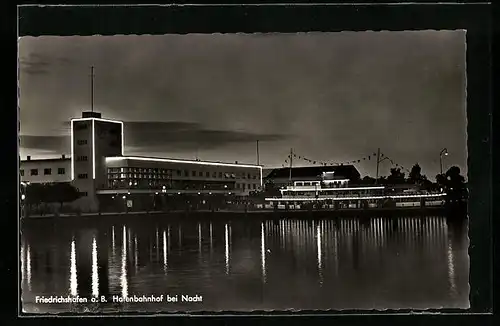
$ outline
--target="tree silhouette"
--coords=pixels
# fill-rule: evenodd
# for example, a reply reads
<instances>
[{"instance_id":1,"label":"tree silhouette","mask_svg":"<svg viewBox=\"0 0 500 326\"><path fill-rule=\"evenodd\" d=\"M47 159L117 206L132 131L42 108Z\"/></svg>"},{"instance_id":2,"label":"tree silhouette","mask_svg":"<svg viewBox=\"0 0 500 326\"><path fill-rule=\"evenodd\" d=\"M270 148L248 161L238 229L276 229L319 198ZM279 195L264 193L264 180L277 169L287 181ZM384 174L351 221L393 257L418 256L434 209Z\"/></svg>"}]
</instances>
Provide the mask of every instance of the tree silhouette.
<instances>
[{"instance_id":1,"label":"tree silhouette","mask_svg":"<svg viewBox=\"0 0 500 326\"><path fill-rule=\"evenodd\" d=\"M465 178L460 173L460 168L456 166L451 166L448 170L445 175L446 177L447 193L451 201L459 201L465 199L467 195L467 190L465 184Z\"/></svg>"},{"instance_id":2,"label":"tree silhouette","mask_svg":"<svg viewBox=\"0 0 500 326\"><path fill-rule=\"evenodd\" d=\"M61 207L65 204L63 203L72 202L80 197L78 190L69 183L33 183L26 186L26 201L27 205L34 205L54 203L60 203Z\"/></svg>"},{"instance_id":3,"label":"tree silhouette","mask_svg":"<svg viewBox=\"0 0 500 326\"><path fill-rule=\"evenodd\" d=\"M249 193L251 197L255 197L263 199L263 198L272 197L279 197L281 194L278 187L276 186L272 180L266 180L261 190L257 190Z\"/></svg>"},{"instance_id":4,"label":"tree silhouette","mask_svg":"<svg viewBox=\"0 0 500 326\"><path fill-rule=\"evenodd\" d=\"M401 170L400 168L391 168L390 170L390 174L387 179L387 182L390 184L401 184L405 183L405 175Z\"/></svg>"},{"instance_id":5,"label":"tree silhouette","mask_svg":"<svg viewBox=\"0 0 500 326\"><path fill-rule=\"evenodd\" d=\"M421 173L421 168L417 162L412 168L409 174L408 179L409 182L415 184L419 184L423 181L423 177Z\"/></svg>"},{"instance_id":6,"label":"tree silhouette","mask_svg":"<svg viewBox=\"0 0 500 326\"><path fill-rule=\"evenodd\" d=\"M436 176L436 182L438 186L445 188L447 186L447 182L446 175L444 174L439 174L437 175Z\"/></svg>"},{"instance_id":7,"label":"tree silhouette","mask_svg":"<svg viewBox=\"0 0 500 326\"><path fill-rule=\"evenodd\" d=\"M281 193L280 193L279 189L274 183L272 180L269 180L265 182L263 194L264 193L266 197L275 197L280 196Z\"/></svg>"},{"instance_id":8,"label":"tree silhouette","mask_svg":"<svg viewBox=\"0 0 500 326\"><path fill-rule=\"evenodd\" d=\"M456 166L451 166L446 173L436 175L436 181L437 185L442 188L447 194L447 202L457 202L462 201L467 198L467 191L465 182L465 178L460 173L460 168Z\"/></svg>"},{"instance_id":9,"label":"tree silhouette","mask_svg":"<svg viewBox=\"0 0 500 326\"><path fill-rule=\"evenodd\" d=\"M362 184L366 185L370 185L375 184L376 179L369 176L366 176L362 178L359 183Z\"/></svg>"},{"instance_id":10,"label":"tree silhouette","mask_svg":"<svg viewBox=\"0 0 500 326\"><path fill-rule=\"evenodd\" d=\"M54 183L48 185L48 192L50 195L50 202L55 203L60 203L60 207L62 208L63 204L66 203L72 202L78 199L80 196L78 189L77 189L69 183Z\"/></svg>"}]
</instances>

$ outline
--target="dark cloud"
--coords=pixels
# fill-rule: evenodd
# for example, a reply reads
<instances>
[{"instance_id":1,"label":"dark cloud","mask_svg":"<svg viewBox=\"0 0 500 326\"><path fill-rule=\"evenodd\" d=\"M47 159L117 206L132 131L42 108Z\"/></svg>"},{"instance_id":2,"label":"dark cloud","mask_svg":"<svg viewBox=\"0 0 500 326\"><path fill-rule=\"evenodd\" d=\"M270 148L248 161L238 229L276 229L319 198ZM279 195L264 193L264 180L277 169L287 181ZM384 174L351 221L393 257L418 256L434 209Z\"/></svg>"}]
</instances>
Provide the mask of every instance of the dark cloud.
<instances>
[{"instance_id":1,"label":"dark cloud","mask_svg":"<svg viewBox=\"0 0 500 326\"><path fill-rule=\"evenodd\" d=\"M244 131L224 130L212 130L204 128L201 124L197 123L175 121L171 122L129 121L124 122L125 149L132 149L132 152L140 152L144 153L153 152L181 152L185 150L208 149L216 149L224 147L231 144L240 144L253 143L257 141L266 142L280 141L289 138L285 135L273 134L258 134ZM62 151L66 153L70 151L70 136L47 136L21 135L21 142L20 144L23 149L34 149L48 151L58 152ZM69 130L69 122L64 122L63 126Z\"/></svg>"},{"instance_id":2,"label":"dark cloud","mask_svg":"<svg viewBox=\"0 0 500 326\"><path fill-rule=\"evenodd\" d=\"M20 135L20 147L24 149L38 150L59 153L70 152L70 136L51 136L29 135Z\"/></svg>"},{"instance_id":3,"label":"dark cloud","mask_svg":"<svg viewBox=\"0 0 500 326\"><path fill-rule=\"evenodd\" d=\"M59 66L63 66L68 65L74 63L74 60L66 57L54 57L50 55L46 54L35 53L31 53L26 56L19 58L19 62L21 70L21 72L25 73L29 75L42 75L50 73L50 69Z\"/></svg>"},{"instance_id":4,"label":"dark cloud","mask_svg":"<svg viewBox=\"0 0 500 326\"><path fill-rule=\"evenodd\" d=\"M229 144L236 143L246 143L260 141L264 142L284 140L288 138L287 136L278 134L259 134L245 131L223 130L213 130L204 128L201 124L197 123L175 122L124 122L126 143L134 147L146 146L149 147L162 148L162 146L173 147L168 145L174 145L181 149L201 147L213 149L222 147Z\"/></svg>"},{"instance_id":5,"label":"dark cloud","mask_svg":"<svg viewBox=\"0 0 500 326\"><path fill-rule=\"evenodd\" d=\"M465 97L465 31L409 31L404 32L345 32L339 33L168 35L160 36L22 37L19 46L21 59L35 64L22 66L20 81L21 133L35 135L68 134L67 129L58 130L60 123L79 115L90 107L89 66L95 66L95 108L109 118L135 122L126 126L126 144L145 155L152 147L157 155L193 156L193 150L203 151L203 158L221 160L255 161L255 138L263 140L260 153L261 162L268 166L281 166L292 147L299 154L317 160L347 161L359 159L380 149L399 164L410 166L418 161L425 173L432 176L439 172L439 151L446 146L451 154L446 159L446 165L457 164L463 172L467 170ZM362 174L374 174L375 167L372 161L357 165ZM32 77L34 67L51 72ZM188 121L187 125L163 124L169 121ZM147 127L136 121L148 120ZM383 172L390 168L384 161Z\"/></svg>"}]
</instances>

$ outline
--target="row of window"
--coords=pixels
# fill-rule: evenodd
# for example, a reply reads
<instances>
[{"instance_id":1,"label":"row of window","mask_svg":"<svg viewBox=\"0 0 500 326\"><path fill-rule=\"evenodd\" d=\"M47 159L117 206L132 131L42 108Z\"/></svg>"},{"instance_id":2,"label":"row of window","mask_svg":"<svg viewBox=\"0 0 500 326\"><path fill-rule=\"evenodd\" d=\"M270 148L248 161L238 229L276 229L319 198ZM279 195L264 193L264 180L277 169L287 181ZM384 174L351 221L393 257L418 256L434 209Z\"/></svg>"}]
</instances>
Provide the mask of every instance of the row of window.
<instances>
[{"instance_id":1,"label":"row of window","mask_svg":"<svg viewBox=\"0 0 500 326\"><path fill-rule=\"evenodd\" d=\"M254 174L247 173L243 173L239 174L232 173L201 171L175 170L154 168L109 168L108 172L110 180L116 178L110 175L123 175L123 173L127 173L130 178L130 175L137 175L136 178L158 178L147 175L157 175L161 174L170 175L175 175L179 177L199 177L208 178L231 179L252 179L256 180L258 176Z\"/></svg>"},{"instance_id":2,"label":"row of window","mask_svg":"<svg viewBox=\"0 0 500 326\"><path fill-rule=\"evenodd\" d=\"M79 122L81 123L75 123L73 128L74 128L75 131L83 130L87 130L89 125L89 124ZM109 129L108 130L109 134L114 135L119 135L121 132L121 128L111 128Z\"/></svg>"},{"instance_id":3,"label":"row of window","mask_svg":"<svg viewBox=\"0 0 500 326\"><path fill-rule=\"evenodd\" d=\"M159 188L164 187L164 189L200 189L223 190L231 190L235 188L245 190L255 190L259 188L259 184L247 184L241 183L232 184L214 183L198 182L194 181L194 182L177 181L166 183L159 180L142 180L130 181L127 179L122 179L118 180L108 180L108 188L155 188Z\"/></svg>"},{"instance_id":4,"label":"row of window","mask_svg":"<svg viewBox=\"0 0 500 326\"><path fill-rule=\"evenodd\" d=\"M39 169L30 169L30 176L38 176L39 174ZM52 169L50 168L44 168L43 171L43 175L52 175ZM58 168L57 170L57 174L59 175L63 175L66 173L65 168ZM20 171L20 175L23 176L25 175L24 170L25 169L21 169Z\"/></svg>"},{"instance_id":5,"label":"row of window","mask_svg":"<svg viewBox=\"0 0 500 326\"><path fill-rule=\"evenodd\" d=\"M247 189L251 189L255 190L258 189L258 185L256 184L248 184L248 185ZM236 186L237 189L240 189L245 190L246 184L242 183L242 184L237 183Z\"/></svg>"}]
</instances>

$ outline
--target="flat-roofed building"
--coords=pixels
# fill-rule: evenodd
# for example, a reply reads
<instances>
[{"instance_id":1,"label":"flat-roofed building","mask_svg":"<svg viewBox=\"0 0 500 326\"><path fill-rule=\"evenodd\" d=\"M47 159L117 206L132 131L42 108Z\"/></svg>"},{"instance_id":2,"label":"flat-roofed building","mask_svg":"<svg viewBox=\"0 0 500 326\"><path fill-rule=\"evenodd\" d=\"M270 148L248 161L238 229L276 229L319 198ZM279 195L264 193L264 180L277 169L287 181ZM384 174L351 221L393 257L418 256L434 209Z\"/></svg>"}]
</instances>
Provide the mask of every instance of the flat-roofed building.
<instances>
[{"instance_id":1,"label":"flat-roofed building","mask_svg":"<svg viewBox=\"0 0 500 326\"><path fill-rule=\"evenodd\" d=\"M71 182L71 159L63 155L59 158L43 159L33 159L29 155L26 160L20 160L20 180L24 183L39 183L62 182Z\"/></svg>"},{"instance_id":2,"label":"flat-roofed building","mask_svg":"<svg viewBox=\"0 0 500 326\"><path fill-rule=\"evenodd\" d=\"M108 192L117 191L133 192L139 190L154 192L160 190L164 190L168 193L225 193L232 192L246 197L251 191L260 190L262 182L262 170L259 166L234 163L227 163L166 158L140 157L119 157L106 157L107 175L107 184L100 184L100 189Z\"/></svg>"},{"instance_id":3,"label":"flat-roofed building","mask_svg":"<svg viewBox=\"0 0 500 326\"><path fill-rule=\"evenodd\" d=\"M260 190L262 186L262 167L258 165L216 162L168 158L124 156L123 122L102 118L99 112L83 112L82 117L71 120L71 157L45 160L27 160L21 162L21 181L38 182L71 182L78 190L82 196L74 204L84 211L96 211L121 207L128 209L154 209L160 201L162 207L168 206L168 202L185 201L190 203L207 202L212 198L248 196L250 192ZM117 203L118 198L122 201Z\"/></svg>"}]
</instances>

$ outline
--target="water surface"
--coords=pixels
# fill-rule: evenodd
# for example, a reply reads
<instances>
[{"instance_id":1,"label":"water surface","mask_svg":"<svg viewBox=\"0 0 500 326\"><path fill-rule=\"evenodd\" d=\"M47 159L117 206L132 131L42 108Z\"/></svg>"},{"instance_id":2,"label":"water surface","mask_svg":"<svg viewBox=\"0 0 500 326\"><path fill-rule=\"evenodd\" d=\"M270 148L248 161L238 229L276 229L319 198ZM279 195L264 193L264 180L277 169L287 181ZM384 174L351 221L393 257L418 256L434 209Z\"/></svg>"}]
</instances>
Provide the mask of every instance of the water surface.
<instances>
[{"instance_id":1,"label":"water surface","mask_svg":"<svg viewBox=\"0 0 500 326\"><path fill-rule=\"evenodd\" d=\"M40 221L24 227L21 238L22 306L24 312L105 312L138 311L144 312L203 311L301 310L388 309L469 308L468 274L469 270L467 229L464 222L451 224L445 217L423 217L358 219L346 218L319 220L272 220L242 219L169 222L167 218L143 218L136 222L122 222L118 219L72 223L65 221ZM166 295L202 296L202 302L112 303L112 297ZM36 296L77 296L88 299L88 304L50 304L36 303ZM91 297L108 299L107 303L90 303Z\"/></svg>"}]
</instances>

